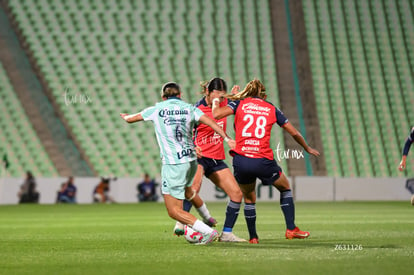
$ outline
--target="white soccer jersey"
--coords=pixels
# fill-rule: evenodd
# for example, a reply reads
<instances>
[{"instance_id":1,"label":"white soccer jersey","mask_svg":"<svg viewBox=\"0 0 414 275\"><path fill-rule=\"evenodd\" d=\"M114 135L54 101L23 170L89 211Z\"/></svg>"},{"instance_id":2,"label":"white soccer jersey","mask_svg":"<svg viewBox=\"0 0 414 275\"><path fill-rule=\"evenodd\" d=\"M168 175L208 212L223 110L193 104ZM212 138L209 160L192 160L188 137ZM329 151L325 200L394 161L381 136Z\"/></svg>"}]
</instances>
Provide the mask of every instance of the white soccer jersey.
<instances>
[{"instance_id":1,"label":"white soccer jersey","mask_svg":"<svg viewBox=\"0 0 414 275\"><path fill-rule=\"evenodd\" d=\"M177 164L189 162L194 160L197 158L192 138L193 129L196 123L204 113L200 110L192 105L187 103L176 97L172 97L164 101L155 104L155 106L149 107L143 110L141 114L145 121L153 121L158 144L160 148L160 151L163 164Z\"/></svg>"}]
</instances>

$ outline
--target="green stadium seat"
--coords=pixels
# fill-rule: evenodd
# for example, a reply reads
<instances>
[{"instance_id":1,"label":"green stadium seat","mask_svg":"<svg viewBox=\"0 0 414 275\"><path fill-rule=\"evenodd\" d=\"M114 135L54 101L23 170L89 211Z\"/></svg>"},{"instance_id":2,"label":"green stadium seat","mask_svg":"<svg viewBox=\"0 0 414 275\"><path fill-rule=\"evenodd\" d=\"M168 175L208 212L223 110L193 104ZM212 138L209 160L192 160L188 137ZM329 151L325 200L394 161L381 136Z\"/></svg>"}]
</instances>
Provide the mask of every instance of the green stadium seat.
<instances>
[{"instance_id":1,"label":"green stadium seat","mask_svg":"<svg viewBox=\"0 0 414 275\"><path fill-rule=\"evenodd\" d=\"M9 175L15 177L21 177L26 170L32 170L36 176L57 176L56 170L37 137L15 93L1 62L0 64L0 110L2 114L0 121L1 125L0 138L1 142L0 153L7 154L10 164Z\"/></svg>"}]
</instances>

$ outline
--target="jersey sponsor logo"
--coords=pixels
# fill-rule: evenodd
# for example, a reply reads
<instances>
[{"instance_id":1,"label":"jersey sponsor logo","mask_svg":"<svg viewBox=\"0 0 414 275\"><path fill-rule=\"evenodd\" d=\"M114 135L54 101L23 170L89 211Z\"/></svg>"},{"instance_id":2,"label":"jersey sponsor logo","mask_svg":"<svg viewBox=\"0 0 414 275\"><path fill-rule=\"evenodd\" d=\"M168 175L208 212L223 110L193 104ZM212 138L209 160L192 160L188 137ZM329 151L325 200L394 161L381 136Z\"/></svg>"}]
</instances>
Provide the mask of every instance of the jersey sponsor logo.
<instances>
[{"instance_id":1,"label":"jersey sponsor logo","mask_svg":"<svg viewBox=\"0 0 414 275\"><path fill-rule=\"evenodd\" d=\"M184 123L186 123L186 119L184 118L178 118L178 119L176 118L168 117L164 119L164 124L167 125L186 124Z\"/></svg>"},{"instance_id":2,"label":"jersey sponsor logo","mask_svg":"<svg viewBox=\"0 0 414 275\"><path fill-rule=\"evenodd\" d=\"M271 108L263 106L261 106L252 102L250 102L243 105L242 110L246 113L261 115L269 115L269 113L271 110Z\"/></svg>"},{"instance_id":3,"label":"jersey sponsor logo","mask_svg":"<svg viewBox=\"0 0 414 275\"><path fill-rule=\"evenodd\" d=\"M244 146L240 149L244 152L247 151L254 151L259 152L260 150L260 148L258 147L248 147Z\"/></svg>"},{"instance_id":4,"label":"jersey sponsor logo","mask_svg":"<svg viewBox=\"0 0 414 275\"><path fill-rule=\"evenodd\" d=\"M191 155L193 151L192 149L185 149L180 152L177 152L177 155L178 159L181 159L188 156L192 156Z\"/></svg>"},{"instance_id":5,"label":"jersey sponsor logo","mask_svg":"<svg viewBox=\"0 0 414 275\"><path fill-rule=\"evenodd\" d=\"M186 109L182 110L171 110L164 108L166 109L161 109L159 112L159 116L162 117L178 115L188 115L189 113L190 112Z\"/></svg>"}]
</instances>

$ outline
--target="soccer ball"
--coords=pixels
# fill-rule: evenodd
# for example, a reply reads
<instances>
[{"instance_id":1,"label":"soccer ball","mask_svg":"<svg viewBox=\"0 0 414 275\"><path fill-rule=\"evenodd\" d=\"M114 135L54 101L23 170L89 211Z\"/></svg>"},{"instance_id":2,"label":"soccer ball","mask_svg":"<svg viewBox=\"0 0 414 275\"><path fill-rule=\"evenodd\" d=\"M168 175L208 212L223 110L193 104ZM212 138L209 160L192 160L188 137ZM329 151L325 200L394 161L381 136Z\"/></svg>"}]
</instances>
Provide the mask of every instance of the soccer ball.
<instances>
[{"instance_id":1,"label":"soccer ball","mask_svg":"<svg viewBox=\"0 0 414 275\"><path fill-rule=\"evenodd\" d=\"M186 225L184 227L184 236L186 240L190 243L195 244L195 243L199 243L202 241L203 237L202 233L199 232L194 230L190 227Z\"/></svg>"}]
</instances>

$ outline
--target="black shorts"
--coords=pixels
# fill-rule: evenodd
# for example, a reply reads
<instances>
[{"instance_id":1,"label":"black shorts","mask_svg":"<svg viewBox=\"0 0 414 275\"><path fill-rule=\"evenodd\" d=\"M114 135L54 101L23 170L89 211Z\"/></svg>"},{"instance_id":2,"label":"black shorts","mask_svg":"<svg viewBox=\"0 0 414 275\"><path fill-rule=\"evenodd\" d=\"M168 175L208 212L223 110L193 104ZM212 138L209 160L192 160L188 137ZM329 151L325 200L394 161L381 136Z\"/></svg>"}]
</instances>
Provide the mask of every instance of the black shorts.
<instances>
[{"instance_id":1,"label":"black shorts","mask_svg":"<svg viewBox=\"0 0 414 275\"><path fill-rule=\"evenodd\" d=\"M197 159L199 165L202 165L204 169L204 173L206 177L209 177L210 174L214 172L228 168L227 164L222 160L217 160L210 158L203 157Z\"/></svg>"},{"instance_id":2,"label":"black shorts","mask_svg":"<svg viewBox=\"0 0 414 275\"><path fill-rule=\"evenodd\" d=\"M239 184L249 184L255 182L258 177L261 180L263 185L270 185L274 183L280 176L282 172L281 167L277 164L275 160L271 160L264 158L251 158L245 157L241 155L235 154L233 159L233 163L234 173L235 178Z\"/></svg>"}]
</instances>

